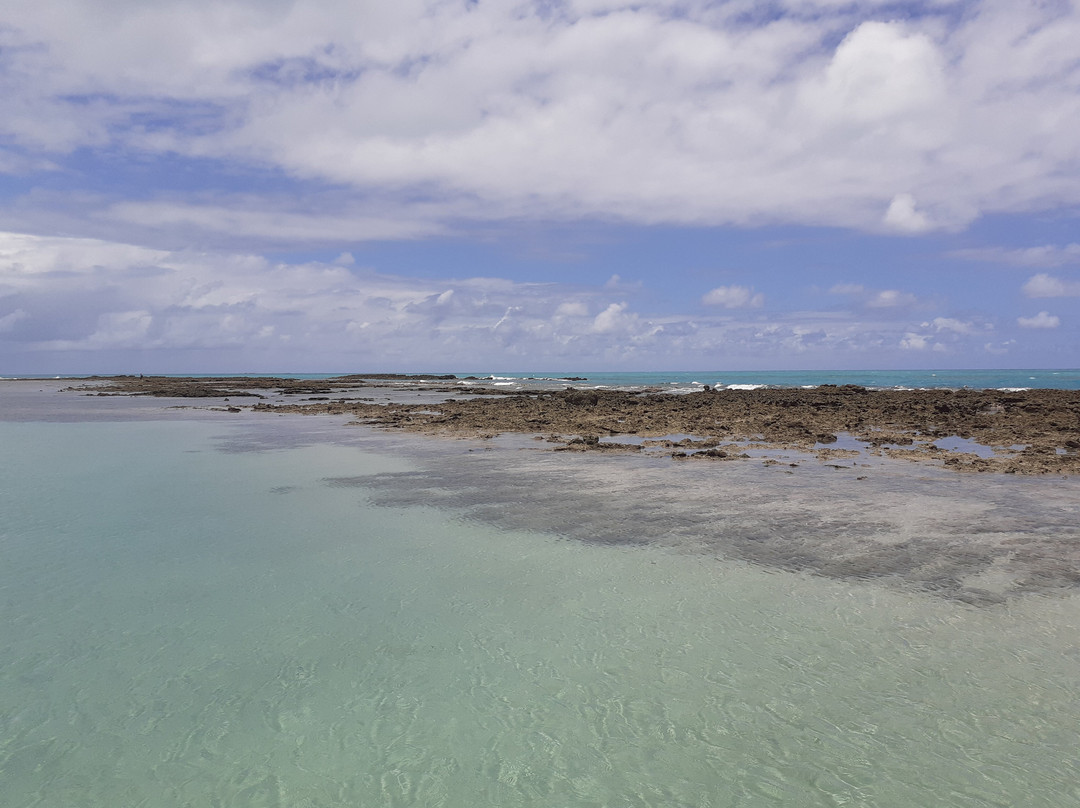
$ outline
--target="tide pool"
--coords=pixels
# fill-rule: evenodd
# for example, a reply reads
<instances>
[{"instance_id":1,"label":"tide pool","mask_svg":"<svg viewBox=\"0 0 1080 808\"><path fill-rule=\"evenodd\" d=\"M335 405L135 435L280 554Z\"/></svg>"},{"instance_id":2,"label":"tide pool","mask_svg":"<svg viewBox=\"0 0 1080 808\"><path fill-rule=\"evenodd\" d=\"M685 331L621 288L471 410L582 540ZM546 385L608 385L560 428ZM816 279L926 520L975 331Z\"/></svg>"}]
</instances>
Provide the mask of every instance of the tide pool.
<instances>
[{"instance_id":1,"label":"tide pool","mask_svg":"<svg viewBox=\"0 0 1080 808\"><path fill-rule=\"evenodd\" d=\"M235 421L173 417L123 422L0 422L0 787L7 806L604 806L1080 806L1080 654L1076 595L1028 595L986 608L865 581L844 581L770 568L659 543L601 544L474 519L461 507L390 504L382 480L404 486L421 469L389 440L327 420L242 417Z\"/></svg>"}]
</instances>

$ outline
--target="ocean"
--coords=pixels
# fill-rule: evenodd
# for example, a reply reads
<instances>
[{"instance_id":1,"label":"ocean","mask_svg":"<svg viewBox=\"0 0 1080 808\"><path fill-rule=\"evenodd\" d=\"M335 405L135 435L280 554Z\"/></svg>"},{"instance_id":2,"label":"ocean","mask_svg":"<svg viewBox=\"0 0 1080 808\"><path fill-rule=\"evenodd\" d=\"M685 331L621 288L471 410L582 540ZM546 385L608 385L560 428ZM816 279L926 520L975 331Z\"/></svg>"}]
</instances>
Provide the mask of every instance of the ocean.
<instances>
[{"instance_id":1,"label":"ocean","mask_svg":"<svg viewBox=\"0 0 1080 808\"><path fill-rule=\"evenodd\" d=\"M690 391L707 385L719 388L794 387L853 384L876 389L1026 389L1035 388L1080 390L1080 369L1000 369L792 371L764 370L752 371L701 370L697 371L605 372L562 371L528 372L474 370L452 372L463 383L485 382L507 387L527 387L534 388L574 386L579 387L632 388L657 387L675 392ZM322 379L362 372L375 372L380 368L364 368L323 373L259 372L241 372L221 374L173 374L201 376L267 376L289 378ZM440 375L451 371L429 370L416 371ZM60 379L68 376L50 376L41 378Z\"/></svg>"},{"instance_id":2,"label":"ocean","mask_svg":"<svg viewBox=\"0 0 1080 808\"><path fill-rule=\"evenodd\" d=\"M1080 486L1072 479L1000 479L900 464L869 469L863 487L827 468L797 473L733 464L693 464L548 453L519 440L469 441L390 435L334 418L175 410L147 400L77 397L2 383L0 389L0 785L4 806L274 806L304 808L339 806L896 806L1080 806L1080 599L1073 584L1053 577L1054 542L1080 542ZM877 566L829 568L829 556L868 541ZM678 382L754 383L727 373ZM1025 551L1044 566L1012 567Z\"/></svg>"},{"instance_id":3,"label":"ocean","mask_svg":"<svg viewBox=\"0 0 1080 808\"><path fill-rule=\"evenodd\" d=\"M838 385L851 384L877 389L1026 389L1031 388L1080 389L1080 369L1048 369L962 370L745 371L615 372L588 373L570 372L521 374L517 373L460 373L456 375L486 377L509 386L528 382L531 387L537 382L550 384L626 388L657 387L678 392L710 386L720 389L750 389L758 387L812 387L828 384Z\"/></svg>"}]
</instances>

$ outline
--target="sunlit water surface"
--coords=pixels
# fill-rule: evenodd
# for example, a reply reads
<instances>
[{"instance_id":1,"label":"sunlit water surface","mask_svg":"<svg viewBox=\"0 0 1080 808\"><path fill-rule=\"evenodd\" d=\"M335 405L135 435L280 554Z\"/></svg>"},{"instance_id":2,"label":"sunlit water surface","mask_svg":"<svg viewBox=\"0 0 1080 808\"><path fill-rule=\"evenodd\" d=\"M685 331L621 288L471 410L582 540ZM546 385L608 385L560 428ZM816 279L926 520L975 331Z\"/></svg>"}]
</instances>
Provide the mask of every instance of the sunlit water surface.
<instances>
[{"instance_id":1,"label":"sunlit water surface","mask_svg":"<svg viewBox=\"0 0 1080 808\"><path fill-rule=\"evenodd\" d=\"M407 469L406 461L353 446L322 444L256 451L225 451L228 426L206 421L144 421L125 423L0 423L0 787L4 806L854 806L1080 806L1080 659L1076 597L1030 596L988 608L857 582L843 582L654 546L605 546L483 525L448 509L376 507L362 486L336 486L326 480Z\"/></svg>"}]
</instances>

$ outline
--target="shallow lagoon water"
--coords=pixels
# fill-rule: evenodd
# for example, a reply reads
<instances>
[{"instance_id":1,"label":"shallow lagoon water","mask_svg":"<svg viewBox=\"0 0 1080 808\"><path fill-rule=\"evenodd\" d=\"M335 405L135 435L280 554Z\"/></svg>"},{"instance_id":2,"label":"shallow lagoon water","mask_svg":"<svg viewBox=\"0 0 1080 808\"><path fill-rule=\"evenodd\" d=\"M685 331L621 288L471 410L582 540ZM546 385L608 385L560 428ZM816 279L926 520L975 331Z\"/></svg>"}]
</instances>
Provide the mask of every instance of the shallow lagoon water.
<instances>
[{"instance_id":1,"label":"shallow lagoon water","mask_svg":"<svg viewBox=\"0 0 1080 808\"><path fill-rule=\"evenodd\" d=\"M904 587L783 570L665 542L619 543L589 542L557 531L530 529L526 511L510 525L466 507L460 490L437 508L405 501L409 480L455 486L364 431L348 446L328 440L340 422L282 418L273 427L246 417L235 422L197 420L0 424L5 461L0 472L0 647L0 776L6 805L469 806L1080 806L1079 602L1073 593L1027 595L984 608ZM461 490L478 480L462 467Z\"/></svg>"}]
</instances>

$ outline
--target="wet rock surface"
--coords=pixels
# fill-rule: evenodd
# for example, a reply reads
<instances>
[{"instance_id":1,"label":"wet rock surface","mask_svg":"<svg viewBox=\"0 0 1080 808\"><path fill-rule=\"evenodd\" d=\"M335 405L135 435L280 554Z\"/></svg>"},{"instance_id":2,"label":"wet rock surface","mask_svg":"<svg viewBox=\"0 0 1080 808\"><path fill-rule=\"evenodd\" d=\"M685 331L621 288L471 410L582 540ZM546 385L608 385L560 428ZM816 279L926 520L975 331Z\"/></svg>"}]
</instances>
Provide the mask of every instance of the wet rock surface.
<instances>
[{"instance_id":1,"label":"wet rock surface","mask_svg":"<svg viewBox=\"0 0 1080 808\"><path fill-rule=\"evenodd\" d=\"M323 395L347 392L396 382L443 381L456 379L454 375L406 374L351 374L347 376L318 380L265 376L184 377L133 375L87 377L67 390L95 393L99 395L124 395L187 398L231 397L235 396L263 398L265 390L294 395Z\"/></svg>"},{"instance_id":2,"label":"wet rock surface","mask_svg":"<svg viewBox=\"0 0 1080 808\"><path fill-rule=\"evenodd\" d=\"M840 449L856 449L870 456L934 463L958 471L1021 474L1080 474L1080 390L874 390L848 385L804 389L706 390L680 395L647 391L588 390L576 389L505 392L466 384L438 387L437 382L455 377L372 374L325 379L112 377L95 383L96 394L145 395L191 398L264 395L258 391L274 390L280 394L275 402L259 401L253 411L351 415L360 422L388 428L459 437L489 437L509 432L552 435L567 451L598 452L657 450L656 444L621 440L627 437L660 439L671 434L692 435L694 445L672 446L671 456L705 459L745 458L742 445L754 441L758 448L814 452L829 448L821 459L841 459ZM387 383L406 390L410 381L444 397L436 403L372 403L356 398L358 392ZM942 448L936 443L952 437L970 445ZM292 399L301 395L326 397L320 401ZM859 445L837 446L839 437Z\"/></svg>"}]
</instances>

